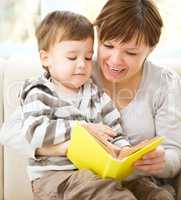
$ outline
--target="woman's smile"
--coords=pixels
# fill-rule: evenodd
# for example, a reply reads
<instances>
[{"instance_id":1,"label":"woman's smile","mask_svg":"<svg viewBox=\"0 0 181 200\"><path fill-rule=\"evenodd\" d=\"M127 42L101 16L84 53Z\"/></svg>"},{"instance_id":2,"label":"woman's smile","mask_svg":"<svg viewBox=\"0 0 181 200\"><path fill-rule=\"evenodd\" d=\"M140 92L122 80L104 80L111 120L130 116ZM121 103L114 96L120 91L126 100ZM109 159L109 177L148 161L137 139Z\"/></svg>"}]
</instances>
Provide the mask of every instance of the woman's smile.
<instances>
[{"instance_id":1,"label":"woman's smile","mask_svg":"<svg viewBox=\"0 0 181 200\"><path fill-rule=\"evenodd\" d=\"M108 75L110 75L112 77L116 78L126 76L128 72L128 67L123 67L113 66L106 64L105 65L105 66L107 70Z\"/></svg>"}]
</instances>

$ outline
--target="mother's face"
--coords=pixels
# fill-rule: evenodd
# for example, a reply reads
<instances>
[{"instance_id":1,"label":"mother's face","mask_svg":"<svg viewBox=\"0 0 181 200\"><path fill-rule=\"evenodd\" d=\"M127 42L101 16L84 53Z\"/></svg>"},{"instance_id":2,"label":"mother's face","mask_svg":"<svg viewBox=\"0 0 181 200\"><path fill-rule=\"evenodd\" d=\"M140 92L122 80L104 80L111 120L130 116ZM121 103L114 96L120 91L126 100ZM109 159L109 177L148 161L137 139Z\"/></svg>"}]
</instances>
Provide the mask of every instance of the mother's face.
<instances>
[{"instance_id":1,"label":"mother's face","mask_svg":"<svg viewBox=\"0 0 181 200\"><path fill-rule=\"evenodd\" d=\"M145 59L149 54L152 50L153 49L147 46L142 42L141 41L140 45L136 45L136 40L134 39L126 43L122 43L117 41L111 41L99 42L98 49L98 57L97 55L99 65L101 68L103 74L106 79L113 82L119 82L119 81L131 79L135 75L142 69L143 63Z\"/></svg>"}]
</instances>

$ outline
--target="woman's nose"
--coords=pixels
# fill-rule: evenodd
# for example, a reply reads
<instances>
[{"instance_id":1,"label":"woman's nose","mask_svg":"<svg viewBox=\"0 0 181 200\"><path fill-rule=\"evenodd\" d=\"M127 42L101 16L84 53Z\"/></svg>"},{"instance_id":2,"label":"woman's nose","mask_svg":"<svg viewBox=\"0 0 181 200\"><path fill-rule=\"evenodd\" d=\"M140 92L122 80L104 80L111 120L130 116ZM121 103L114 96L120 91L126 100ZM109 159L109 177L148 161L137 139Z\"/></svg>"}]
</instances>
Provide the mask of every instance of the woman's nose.
<instances>
[{"instance_id":1,"label":"woman's nose","mask_svg":"<svg viewBox=\"0 0 181 200\"><path fill-rule=\"evenodd\" d=\"M120 51L116 50L118 51L114 51L111 56L110 59L111 63L116 66L121 65L122 65L124 61L122 60L124 60L123 56Z\"/></svg>"}]
</instances>

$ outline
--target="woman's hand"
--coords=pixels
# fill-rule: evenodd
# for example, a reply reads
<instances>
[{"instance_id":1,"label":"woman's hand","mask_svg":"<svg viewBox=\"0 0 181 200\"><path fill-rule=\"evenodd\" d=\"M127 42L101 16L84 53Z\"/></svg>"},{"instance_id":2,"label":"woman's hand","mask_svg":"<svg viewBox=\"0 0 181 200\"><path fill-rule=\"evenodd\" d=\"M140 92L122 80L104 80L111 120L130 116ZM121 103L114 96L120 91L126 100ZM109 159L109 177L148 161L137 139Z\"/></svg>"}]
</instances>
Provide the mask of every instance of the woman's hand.
<instances>
[{"instance_id":1,"label":"woman's hand","mask_svg":"<svg viewBox=\"0 0 181 200\"><path fill-rule=\"evenodd\" d=\"M143 172L149 175L157 175L164 169L165 165L165 151L163 147L161 146L158 147L158 148L151 152L146 154L141 160L136 161L134 166L136 170L142 171Z\"/></svg>"},{"instance_id":2,"label":"woman's hand","mask_svg":"<svg viewBox=\"0 0 181 200\"><path fill-rule=\"evenodd\" d=\"M85 125L87 127L96 134L100 136L103 140L106 140L111 142L113 139L117 134L108 126L101 123L84 123L86 124L82 124Z\"/></svg>"}]
</instances>

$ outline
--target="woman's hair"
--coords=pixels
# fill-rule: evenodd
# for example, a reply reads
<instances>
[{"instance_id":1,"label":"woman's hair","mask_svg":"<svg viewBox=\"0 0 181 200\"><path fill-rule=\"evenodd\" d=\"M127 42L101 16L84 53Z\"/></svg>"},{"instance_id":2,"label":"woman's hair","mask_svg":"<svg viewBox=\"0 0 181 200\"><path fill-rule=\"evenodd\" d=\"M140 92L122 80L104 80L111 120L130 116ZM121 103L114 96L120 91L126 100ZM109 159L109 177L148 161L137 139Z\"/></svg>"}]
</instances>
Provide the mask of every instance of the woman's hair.
<instances>
[{"instance_id":1,"label":"woman's hair","mask_svg":"<svg viewBox=\"0 0 181 200\"><path fill-rule=\"evenodd\" d=\"M43 50L48 51L52 45L53 46L56 42L59 42L67 40L82 40L86 39L90 36L93 40L94 38L94 33L93 26L89 20L85 17L79 14L76 14L72 12L66 11L56 11L49 13L43 20L37 28L36 31L36 36L39 50Z\"/></svg>"},{"instance_id":2,"label":"woman's hair","mask_svg":"<svg viewBox=\"0 0 181 200\"><path fill-rule=\"evenodd\" d=\"M97 28L99 40L103 42L107 40L114 40L122 42L126 42L130 41L135 36L137 44L142 41L147 45L151 47L155 46L159 41L163 24L161 17L157 8L151 0L108 0L101 11L96 20L94 24Z\"/></svg>"}]
</instances>

